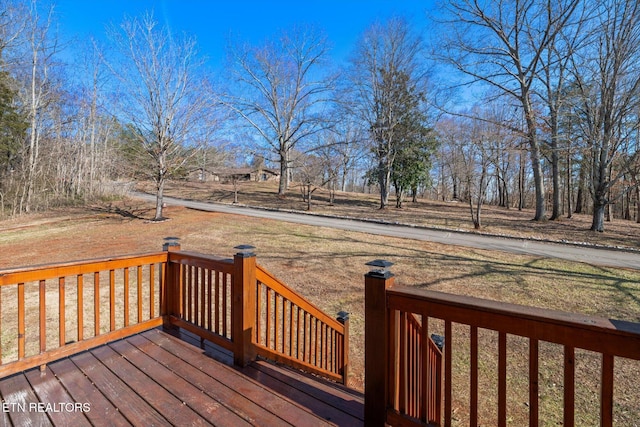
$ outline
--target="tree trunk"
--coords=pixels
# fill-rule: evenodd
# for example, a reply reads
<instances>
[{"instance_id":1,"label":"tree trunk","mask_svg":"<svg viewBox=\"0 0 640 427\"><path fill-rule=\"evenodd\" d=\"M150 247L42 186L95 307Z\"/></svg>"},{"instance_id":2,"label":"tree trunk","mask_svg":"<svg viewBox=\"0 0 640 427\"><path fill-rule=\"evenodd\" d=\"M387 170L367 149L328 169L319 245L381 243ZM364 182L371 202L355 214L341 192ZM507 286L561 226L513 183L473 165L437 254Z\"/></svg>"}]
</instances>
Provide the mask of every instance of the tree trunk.
<instances>
[{"instance_id":1,"label":"tree trunk","mask_svg":"<svg viewBox=\"0 0 640 427\"><path fill-rule=\"evenodd\" d=\"M163 214L163 196L165 181L164 177L162 177L157 181L156 204L155 215L153 221L160 221L164 219Z\"/></svg>"},{"instance_id":2,"label":"tree trunk","mask_svg":"<svg viewBox=\"0 0 640 427\"><path fill-rule=\"evenodd\" d=\"M520 166L518 176L518 189L519 193L518 210L524 209L524 186L525 174L525 157L522 151L520 153Z\"/></svg>"},{"instance_id":3,"label":"tree trunk","mask_svg":"<svg viewBox=\"0 0 640 427\"><path fill-rule=\"evenodd\" d=\"M278 197L284 197L289 186L289 153L285 150L280 150L280 178L278 190Z\"/></svg>"},{"instance_id":4,"label":"tree trunk","mask_svg":"<svg viewBox=\"0 0 640 427\"><path fill-rule=\"evenodd\" d=\"M593 214L591 230L593 231L602 232L604 231L604 217L606 205L607 205L603 197L596 197L594 203L594 210Z\"/></svg>"},{"instance_id":5,"label":"tree trunk","mask_svg":"<svg viewBox=\"0 0 640 427\"><path fill-rule=\"evenodd\" d=\"M567 218L572 218L572 186L573 184L571 168L572 170L571 154L569 148L567 151L567 173L566 177L567 199Z\"/></svg>"},{"instance_id":6,"label":"tree trunk","mask_svg":"<svg viewBox=\"0 0 640 427\"><path fill-rule=\"evenodd\" d=\"M525 107L525 118L527 123L528 137L530 148L531 165L533 170L535 193L535 215L533 219L536 221L542 221L546 220L545 192L544 185L544 177L542 168L540 148L537 138L536 131L536 125L532 110L527 97L523 103Z\"/></svg>"},{"instance_id":7,"label":"tree trunk","mask_svg":"<svg viewBox=\"0 0 640 427\"><path fill-rule=\"evenodd\" d=\"M388 205L389 196L390 176L390 171L385 162L381 160L378 167L378 180L380 188L380 209L385 209Z\"/></svg>"},{"instance_id":8,"label":"tree trunk","mask_svg":"<svg viewBox=\"0 0 640 427\"><path fill-rule=\"evenodd\" d=\"M552 214L549 220L557 220L561 216L560 207L560 203L561 199L560 195L559 164L558 145L557 141L558 137L557 125L552 124L552 128L555 127L556 129L552 131L551 155L552 177Z\"/></svg>"},{"instance_id":9,"label":"tree trunk","mask_svg":"<svg viewBox=\"0 0 640 427\"><path fill-rule=\"evenodd\" d=\"M637 186L636 189L636 222L639 223L640 223L640 186Z\"/></svg>"},{"instance_id":10,"label":"tree trunk","mask_svg":"<svg viewBox=\"0 0 640 427\"><path fill-rule=\"evenodd\" d=\"M539 149L537 146L536 149L532 149L532 163L534 175L534 179L536 202L534 221L542 221L546 220L545 192L544 187L544 180L540 156Z\"/></svg>"}]
</instances>

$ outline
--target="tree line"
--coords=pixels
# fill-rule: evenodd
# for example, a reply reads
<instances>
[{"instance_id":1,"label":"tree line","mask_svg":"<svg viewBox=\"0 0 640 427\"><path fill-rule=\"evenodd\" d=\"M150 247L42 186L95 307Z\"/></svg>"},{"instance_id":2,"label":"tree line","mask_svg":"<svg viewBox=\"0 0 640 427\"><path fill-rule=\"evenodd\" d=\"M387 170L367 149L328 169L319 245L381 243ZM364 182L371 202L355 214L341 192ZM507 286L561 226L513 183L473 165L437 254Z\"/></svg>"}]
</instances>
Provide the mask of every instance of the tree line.
<instances>
[{"instance_id":1,"label":"tree line","mask_svg":"<svg viewBox=\"0 0 640 427\"><path fill-rule=\"evenodd\" d=\"M257 45L234 40L229 44L224 71L209 70L193 36L174 34L148 14L127 18L107 29L108 43L88 42L69 60L70 47L55 34L55 6L17 0L3 3L0 13L0 203L3 214L18 215L60 204L113 196L135 178L153 181L157 192L155 219L161 219L165 181L186 176L191 171L245 163L277 165L280 170L279 196L284 196L293 179L300 182L310 207L313 190L324 187L330 192L377 188L382 209L389 207L392 195L399 209L407 198L427 197L468 202L474 226L482 227L482 206L488 202L508 208L535 208L535 221L553 220L576 213L592 214L592 230L603 231L605 220L611 215L640 221L638 173L640 62L638 56L640 31L638 3L631 0L551 0L500 1L442 0L430 28L415 28L402 16L371 24L359 38L345 64L332 64L328 39L320 29L303 25L287 29Z\"/></svg>"}]
</instances>

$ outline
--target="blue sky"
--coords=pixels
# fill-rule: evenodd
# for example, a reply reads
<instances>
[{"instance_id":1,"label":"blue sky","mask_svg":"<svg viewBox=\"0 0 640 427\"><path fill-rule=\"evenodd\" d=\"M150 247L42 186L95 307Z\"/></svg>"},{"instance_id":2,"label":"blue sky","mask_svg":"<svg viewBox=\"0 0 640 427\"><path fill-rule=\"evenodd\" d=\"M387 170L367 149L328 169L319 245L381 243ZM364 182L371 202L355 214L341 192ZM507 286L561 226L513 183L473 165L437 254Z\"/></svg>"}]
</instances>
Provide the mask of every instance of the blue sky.
<instances>
[{"instance_id":1,"label":"blue sky","mask_svg":"<svg viewBox=\"0 0 640 427\"><path fill-rule=\"evenodd\" d=\"M222 61L226 42L230 33L255 44L294 24L313 24L324 30L333 46L333 57L338 61L344 60L351 51L359 35L376 19L383 20L394 15L403 15L420 30L426 28L426 10L433 5L433 0L333 0L263 1L171 0L57 0L55 4L60 31L64 38L83 39L93 36L99 39L104 37L106 24L121 22L125 15L138 16L148 10L153 10L157 20L166 25L174 32L185 32L196 37L200 51L216 65Z\"/></svg>"}]
</instances>

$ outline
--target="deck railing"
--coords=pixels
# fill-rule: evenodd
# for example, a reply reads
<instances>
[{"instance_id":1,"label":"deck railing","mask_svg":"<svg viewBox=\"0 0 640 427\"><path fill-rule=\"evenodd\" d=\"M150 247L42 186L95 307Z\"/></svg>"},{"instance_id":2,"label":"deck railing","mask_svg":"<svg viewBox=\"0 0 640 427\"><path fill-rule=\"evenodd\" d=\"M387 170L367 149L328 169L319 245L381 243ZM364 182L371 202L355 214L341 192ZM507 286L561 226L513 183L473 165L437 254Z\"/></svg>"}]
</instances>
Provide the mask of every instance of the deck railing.
<instances>
[{"instance_id":1,"label":"deck railing","mask_svg":"<svg viewBox=\"0 0 640 427\"><path fill-rule=\"evenodd\" d=\"M341 382L346 382L348 357L348 322L342 323L334 320L294 292L257 264L255 254L242 251L229 259L180 250L180 245L169 242L163 252L11 270L0 271L0 377L48 363L54 360L162 325L180 327L233 352L235 364L246 365L258 355Z\"/></svg>"},{"instance_id":2,"label":"deck railing","mask_svg":"<svg viewBox=\"0 0 640 427\"><path fill-rule=\"evenodd\" d=\"M540 367L552 363L548 355L542 356L541 346L552 345L560 349L561 394L559 408L561 419L552 421L567 426L582 424L575 418L577 387L585 387L589 396L599 392L599 403L586 405L586 420L598 420L604 427L613 425L614 391L614 364L625 365L640 360L640 324L618 321L509 304L394 285L393 275L387 271L367 273L365 287L365 423L372 426L393 425L452 425L454 377L466 388L467 402L458 402L467 414L457 411L458 422L465 426L490 425L507 426L508 408L528 398L527 404L517 404L518 409L529 408L520 422L535 426L550 422L541 418L542 379L550 373ZM425 344L429 329L444 335L444 363L443 388L429 386L439 369L434 363ZM591 372L586 376L596 377L597 384L581 385L577 378L585 376L576 370L578 351L600 356L596 360L598 375ZM443 420L436 408L435 417L431 417L434 399L442 408ZM411 353L417 341L422 348L422 356ZM479 412L488 412L496 418L479 420ZM524 367L518 372L508 372L508 365L516 371L522 358ZM523 397L514 395L523 379ZM488 395L496 395L496 401L488 400ZM490 380L486 381L481 377L488 372ZM491 356L485 359L478 356L482 353ZM459 420L468 416L468 423ZM488 388L487 384L493 384L495 389Z\"/></svg>"},{"instance_id":3,"label":"deck railing","mask_svg":"<svg viewBox=\"0 0 640 427\"><path fill-rule=\"evenodd\" d=\"M167 308L168 322L192 332L230 351L234 351L232 328L232 294L234 267L233 260L191 252L179 251L175 246L170 248L168 255L167 270L168 283L167 288Z\"/></svg>"},{"instance_id":4,"label":"deck railing","mask_svg":"<svg viewBox=\"0 0 640 427\"><path fill-rule=\"evenodd\" d=\"M231 259L227 259L180 251L178 245L169 249L167 275L175 285L167 285L167 300L172 302L168 308L169 322L186 329L233 352L235 363L242 366L259 356L272 360L344 383L348 376L348 316L342 315L339 322L328 316L315 306L293 291L265 269L257 264L255 255L246 247Z\"/></svg>"},{"instance_id":5,"label":"deck railing","mask_svg":"<svg viewBox=\"0 0 640 427\"><path fill-rule=\"evenodd\" d=\"M258 266L256 276L258 288L257 299L257 313L255 335L258 354L266 358L286 363L295 367L321 375L340 382L344 382L348 363L348 335L348 317L343 316L337 321L326 315L312 304L293 291L263 268Z\"/></svg>"},{"instance_id":6,"label":"deck railing","mask_svg":"<svg viewBox=\"0 0 640 427\"><path fill-rule=\"evenodd\" d=\"M165 252L148 254L10 270L0 272L0 377L22 370L45 364L49 361L145 330L162 324L161 309L164 281L164 267L167 257Z\"/></svg>"}]
</instances>

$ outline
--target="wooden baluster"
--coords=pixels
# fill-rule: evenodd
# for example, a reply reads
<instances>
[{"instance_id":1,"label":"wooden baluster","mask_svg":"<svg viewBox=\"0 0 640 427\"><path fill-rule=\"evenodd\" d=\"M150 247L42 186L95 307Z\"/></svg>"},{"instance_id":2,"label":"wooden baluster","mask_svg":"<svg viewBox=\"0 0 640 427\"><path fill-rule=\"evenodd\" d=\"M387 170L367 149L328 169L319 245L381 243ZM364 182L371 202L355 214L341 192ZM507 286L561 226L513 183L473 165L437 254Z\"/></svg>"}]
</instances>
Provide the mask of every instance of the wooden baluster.
<instances>
[{"instance_id":1,"label":"wooden baluster","mask_svg":"<svg viewBox=\"0 0 640 427\"><path fill-rule=\"evenodd\" d=\"M571 427L574 425L575 399L575 348L570 346L565 346L564 349L564 422L563 426Z\"/></svg>"},{"instance_id":2,"label":"wooden baluster","mask_svg":"<svg viewBox=\"0 0 640 427\"><path fill-rule=\"evenodd\" d=\"M318 330L318 319L314 317L312 317L313 337L313 344L311 348L312 348L313 352L313 359L314 361L313 363L316 367L318 364L318 347L319 343Z\"/></svg>"},{"instance_id":3,"label":"wooden baluster","mask_svg":"<svg viewBox=\"0 0 640 427\"><path fill-rule=\"evenodd\" d=\"M100 291L99 293L100 285L100 272L94 272L94 332L94 336L100 336L100 306L101 308L100 299Z\"/></svg>"},{"instance_id":4,"label":"wooden baluster","mask_svg":"<svg viewBox=\"0 0 640 427\"><path fill-rule=\"evenodd\" d=\"M215 272L215 293L214 297L215 311L215 326L214 330L218 335L220 332L220 317L221 301L220 303L221 295L221 290L220 292L221 287L220 278L223 273L219 272Z\"/></svg>"},{"instance_id":5,"label":"wooden baluster","mask_svg":"<svg viewBox=\"0 0 640 427\"><path fill-rule=\"evenodd\" d=\"M229 279L227 274L223 274L222 289L222 310L221 312L223 325L222 331L224 337L229 337L229 327L228 329L229 321L229 309L227 301L228 296L229 292L229 285L228 283Z\"/></svg>"},{"instance_id":6,"label":"wooden baluster","mask_svg":"<svg viewBox=\"0 0 640 427\"><path fill-rule=\"evenodd\" d=\"M272 322L271 320L272 316L271 289L267 287L266 292L266 325L265 323L266 331L265 345L267 348L271 348L271 328Z\"/></svg>"},{"instance_id":7,"label":"wooden baluster","mask_svg":"<svg viewBox=\"0 0 640 427\"><path fill-rule=\"evenodd\" d=\"M200 312L200 327L206 328L207 312L206 298L207 282L207 274L208 270L204 268L201 268L200 287L201 292L200 295L199 307L198 308Z\"/></svg>"},{"instance_id":8,"label":"wooden baluster","mask_svg":"<svg viewBox=\"0 0 640 427\"><path fill-rule=\"evenodd\" d=\"M303 338L302 360L304 361L308 361L307 353L308 349L307 341L309 334L307 329L308 327L307 317L307 313L303 310L303 334L302 338Z\"/></svg>"},{"instance_id":9,"label":"wooden baluster","mask_svg":"<svg viewBox=\"0 0 640 427\"><path fill-rule=\"evenodd\" d=\"M199 280L199 268L191 265L190 270L190 274L192 277L192 294L190 299L189 304L191 308L191 315L190 322L197 325L199 318L199 314L198 310L200 285Z\"/></svg>"},{"instance_id":10,"label":"wooden baluster","mask_svg":"<svg viewBox=\"0 0 640 427\"><path fill-rule=\"evenodd\" d=\"M115 292L115 271L110 269L109 274L109 290L110 312L110 331L115 331L115 321L116 309L115 305L116 301Z\"/></svg>"},{"instance_id":11,"label":"wooden baluster","mask_svg":"<svg viewBox=\"0 0 640 427\"><path fill-rule=\"evenodd\" d=\"M539 341L533 338L529 340L529 418L529 425L532 427L537 427L539 424L539 403L538 399L539 391Z\"/></svg>"},{"instance_id":12,"label":"wooden baluster","mask_svg":"<svg viewBox=\"0 0 640 427\"><path fill-rule=\"evenodd\" d=\"M2 311L3 313L2 306L2 291L3 287L0 286L0 339L2 335ZM2 348L3 348L0 344L0 366L2 363ZM42 312L42 307L41 309L41 314Z\"/></svg>"},{"instance_id":13,"label":"wooden baluster","mask_svg":"<svg viewBox=\"0 0 640 427\"><path fill-rule=\"evenodd\" d=\"M137 267L137 313L138 323L141 323L143 318L143 266L141 265Z\"/></svg>"},{"instance_id":14,"label":"wooden baluster","mask_svg":"<svg viewBox=\"0 0 640 427\"><path fill-rule=\"evenodd\" d=\"M59 346L62 347L66 344L66 329L65 296L65 278L60 276L59 281Z\"/></svg>"},{"instance_id":15,"label":"wooden baluster","mask_svg":"<svg viewBox=\"0 0 640 427\"><path fill-rule=\"evenodd\" d=\"M407 414L408 408L407 402L409 398L406 393L407 389L407 378L408 380L407 363L408 354L407 347L408 346L407 339L407 322L406 320L407 312L399 312L399 318L398 335L399 341L398 352L397 359L398 357L399 367L397 372L398 392L397 408L401 414Z\"/></svg>"},{"instance_id":16,"label":"wooden baluster","mask_svg":"<svg viewBox=\"0 0 640 427\"><path fill-rule=\"evenodd\" d=\"M124 282L123 286L124 288L123 293L124 293L123 297L124 301L124 312L123 316L124 320L124 325L125 327L129 326L129 270L128 266L123 268L124 274L123 280Z\"/></svg>"},{"instance_id":17,"label":"wooden baluster","mask_svg":"<svg viewBox=\"0 0 640 427\"><path fill-rule=\"evenodd\" d=\"M289 343L288 354L291 358L294 354L293 350L294 346L294 333L295 329L294 320L294 307L293 303L289 300L289 338L288 336Z\"/></svg>"},{"instance_id":18,"label":"wooden baluster","mask_svg":"<svg viewBox=\"0 0 640 427\"><path fill-rule=\"evenodd\" d=\"M208 270L207 277L207 310L206 308L207 315L207 329L211 331L213 330L212 327L213 309L212 304L213 298L212 294L212 290L213 274L216 274L212 270Z\"/></svg>"},{"instance_id":19,"label":"wooden baluster","mask_svg":"<svg viewBox=\"0 0 640 427\"><path fill-rule=\"evenodd\" d=\"M281 319L278 302L280 298L278 294L274 290L274 329L273 350L278 352L279 331Z\"/></svg>"},{"instance_id":20,"label":"wooden baluster","mask_svg":"<svg viewBox=\"0 0 640 427\"><path fill-rule=\"evenodd\" d=\"M477 326L471 326L470 331L470 392L470 427L477 427L478 423L478 330Z\"/></svg>"},{"instance_id":21,"label":"wooden baluster","mask_svg":"<svg viewBox=\"0 0 640 427\"><path fill-rule=\"evenodd\" d=\"M435 377L433 381L434 385L435 392L434 396L435 416L435 420L439 425L442 418L442 398L443 394L442 385L443 381L442 374L443 370L442 363L442 358L440 352L436 353L434 352L433 356L434 360L433 362L436 367L432 372L435 372Z\"/></svg>"},{"instance_id":22,"label":"wooden baluster","mask_svg":"<svg viewBox=\"0 0 640 427\"><path fill-rule=\"evenodd\" d=\"M40 280L39 283L39 329L40 351L40 355L46 351L46 311L46 280Z\"/></svg>"},{"instance_id":23,"label":"wooden baluster","mask_svg":"<svg viewBox=\"0 0 640 427\"><path fill-rule=\"evenodd\" d=\"M24 283L18 283L18 311L18 360L24 359L25 354L25 304Z\"/></svg>"},{"instance_id":24,"label":"wooden baluster","mask_svg":"<svg viewBox=\"0 0 640 427\"><path fill-rule=\"evenodd\" d=\"M289 334L288 330L289 326L288 305L288 300L284 297L282 297L282 318L281 325L282 323L281 336L281 352L283 355L287 355L287 347L289 338Z\"/></svg>"},{"instance_id":25,"label":"wooden baluster","mask_svg":"<svg viewBox=\"0 0 640 427\"><path fill-rule=\"evenodd\" d=\"M262 311L264 290L265 286L259 282L257 285L256 310L256 327L255 334L254 338L256 343L261 344L265 344L262 340L263 332L262 334L263 322L263 316Z\"/></svg>"},{"instance_id":26,"label":"wooden baluster","mask_svg":"<svg viewBox=\"0 0 640 427\"><path fill-rule=\"evenodd\" d=\"M301 311L300 307L296 307L297 311L297 328L296 345L297 359L303 359L304 354L303 352L304 348L303 337L304 339L303 331L303 327L301 317Z\"/></svg>"},{"instance_id":27,"label":"wooden baluster","mask_svg":"<svg viewBox=\"0 0 640 427\"><path fill-rule=\"evenodd\" d=\"M431 356L432 352L431 345L428 333L428 318L426 315L422 315L422 323L420 331L421 358L420 363L422 367L422 371L420 388L422 393L420 397L419 405L421 408L421 421L426 422L430 422L430 418L432 415L432 407L431 402L434 391L431 385L433 382L433 367L431 363Z\"/></svg>"},{"instance_id":28,"label":"wooden baluster","mask_svg":"<svg viewBox=\"0 0 640 427\"><path fill-rule=\"evenodd\" d=\"M613 423L613 403L614 381L614 356L607 354L603 354L602 357L601 390L601 427L611 427Z\"/></svg>"},{"instance_id":29,"label":"wooden baluster","mask_svg":"<svg viewBox=\"0 0 640 427\"><path fill-rule=\"evenodd\" d=\"M328 328L326 324L322 323L321 336L322 347L321 358L321 367L325 369L330 370L332 366L329 366L329 359L328 351L329 333Z\"/></svg>"},{"instance_id":30,"label":"wooden baluster","mask_svg":"<svg viewBox=\"0 0 640 427\"><path fill-rule=\"evenodd\" d=\"M444 426L447 427L451 426L452 420L452 345L452 326L451 321L445 319L445 336L444 371Z\"/></svg>"},{"instance_id":31,"label":"wooden baluster","mask_svg":"<svg viewBox=\"0 0 640 427\"><path fill-rule=\"evenodd\" d=\"M189 297L188 290L189 286L188 279L188 265L179 264L176 266L180 272L180 295L179 299L180 303L180 310L178 311L180 319L188 320L188 303Z\"/></svg>"},{"instance_id":32,"label":"wooden baluster","mask_svg":"<svg viewBox=\"0 0 640 427\"><path fill-rule=\"evenodd\" d=\"M83 322L84 314L83 302L84 296L84 276L80 273L77 277L77 329L78 327L77 340L78 342L83 341L84 337L84 320Z\"/></svg>"},{"instance_id":33,"label":"wooden baluster","mask_svg":"<svg viewBox=\"0 0 640 427\"><path fill-rule=\"evenodd\" d=\"M192 266L188 265L183 265L184 272L185 294L183 311L184 313L184 319L189 322L192 322L192 290L193 286L192 277Z\"/></svg>"},{"instance_id":34,"label":"wooden baluster","mask_svg":"<svg viewBox=\"0 0 640 427\"><path fill-rule=\"evenodd\" d=\"M364 417L366 426L385 426L389 389L388 382L390 373L389 364L390 350L388 344L390 329L395 329L394 325L388 325L389 312L386 303L386 290L394 285L394 275L385 269L393 264L383 261L374 261L367 264L373 267L381 267L381 269L371 271L365 275L365 410Z\"/></svg>"},{"instance_id":35,"label":"wooden baluster","mask_svg":"<svg viewBox=\"0 0 640 427\"><path fill-rule=\"evenodd\" d=\"M155 319L155 264L151 264L149 267L149 313L150 319Z\"/></svg>"},{"instance_id":36,"label":"wooden baluster","mask_svg":"<svg viewBox=\"0 0 640 427\"><path fill-rule=\"evenodd\" d=\"M505 332L499 332L498 363L498 427L506 427L506 412L507 400L506 396L507 358L507 337Z\"/></svg>"}]
</instances>

